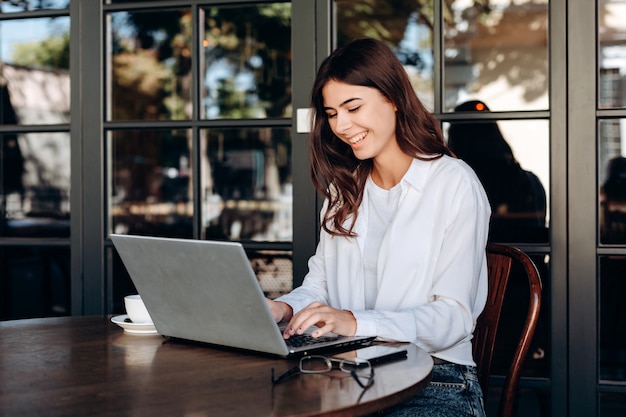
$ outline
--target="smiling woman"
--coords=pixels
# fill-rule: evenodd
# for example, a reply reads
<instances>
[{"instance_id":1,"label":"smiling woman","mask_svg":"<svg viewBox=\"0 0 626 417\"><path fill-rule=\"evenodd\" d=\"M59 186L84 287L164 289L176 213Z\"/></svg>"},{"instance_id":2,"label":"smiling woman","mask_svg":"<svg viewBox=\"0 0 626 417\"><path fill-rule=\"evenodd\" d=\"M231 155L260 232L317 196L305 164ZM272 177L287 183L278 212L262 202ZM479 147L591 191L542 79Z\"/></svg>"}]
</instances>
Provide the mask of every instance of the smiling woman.
<instances>
[{"instance_id":1,"label":"smiling woman","mask_svg":"<svg viewBox=\"0 0 626 417\"><path fill-rule=\"evenodd\" d=\"M395 136L395 118L396 106L375 88L353 85L335 81L329 81L323 89L324 105L329 125L336 136L350 146L358 159L363 160L372 158L385 151L388 146L397 148L397 142ZM404 166L399 166L400 170L406 170L411 158L406 154ZM399 178L395 178L396 183Z\"/></svg>"},{"instance_id":2,"label":"smiling woman","mask_svg":"<svg viewBox=\"0 0 626 417\"><path fill-rule=\"evenodd\" d=\"M310 137L311 174L315 187L325 198L322 214L322 228L316 253L309 261L309 271L300 287L268 303L276 321L288 321L283 336L288 339L314 326L313 336L318 337L330 332L345 335L379 336L385 340L410 341L435 357L432 383L422 393L386 411L383 415L484 416L481 388L478 383L471 342L474 325L485 304L487 277L485 250L490 212L489 202L477 176L464 162L453 157L446 146L438 123L422 104L412 89L407 73L391 49L381 42L363 37L336 49L320 66L312 90L312 104L316 117Z\"/></svg>"}]
</instances>

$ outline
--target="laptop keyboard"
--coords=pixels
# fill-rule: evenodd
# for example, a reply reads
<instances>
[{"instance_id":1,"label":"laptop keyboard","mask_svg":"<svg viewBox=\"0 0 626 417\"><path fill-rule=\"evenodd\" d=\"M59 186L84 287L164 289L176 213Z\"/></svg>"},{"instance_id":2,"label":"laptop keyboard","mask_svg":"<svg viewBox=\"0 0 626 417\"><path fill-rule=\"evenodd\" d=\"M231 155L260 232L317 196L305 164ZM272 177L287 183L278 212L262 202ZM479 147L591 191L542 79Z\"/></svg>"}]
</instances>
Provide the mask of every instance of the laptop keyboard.
<instances>
[{"instance_id":1,"label":"laptop keyboard","mask_svg":"<svg viewBox=\"0 0 626 417\"><path fill-rule=\"evenodd\" d=\"M331 341L335 341L337 338L337 336L323 336L315 338L308 334L301 335L293 335L288 339L285 340L285 341L289 347L297 348L305 346L310 346Z\"/></svg>"}]
</instances>

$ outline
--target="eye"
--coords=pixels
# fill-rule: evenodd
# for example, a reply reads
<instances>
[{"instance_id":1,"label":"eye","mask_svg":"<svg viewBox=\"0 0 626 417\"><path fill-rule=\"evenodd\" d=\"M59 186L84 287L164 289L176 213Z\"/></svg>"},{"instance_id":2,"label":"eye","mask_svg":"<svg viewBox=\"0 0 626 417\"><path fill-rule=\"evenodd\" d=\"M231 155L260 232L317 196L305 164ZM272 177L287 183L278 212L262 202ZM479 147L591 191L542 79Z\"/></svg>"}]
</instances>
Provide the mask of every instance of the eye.
<instances>
[{"instance_id":1,"label":"eye","mask_svg":"<svg viewBox=\"0 0 626 417\"><path fill-rule=\"evenodd\" d=\"M335 118L337 115L337 113L326 113L327 118L330 119Z\"/></svg>"},{"instance_id":2,"label":"eye","mask_svg":"<svg viewBox=\"0 0 626 417\"><path fill-rule=\"evenodd\" d=\"M361 106L360 105L349 109L348 111L351 113L355 112L359 110Z\"/></svg>"}]
</instances>

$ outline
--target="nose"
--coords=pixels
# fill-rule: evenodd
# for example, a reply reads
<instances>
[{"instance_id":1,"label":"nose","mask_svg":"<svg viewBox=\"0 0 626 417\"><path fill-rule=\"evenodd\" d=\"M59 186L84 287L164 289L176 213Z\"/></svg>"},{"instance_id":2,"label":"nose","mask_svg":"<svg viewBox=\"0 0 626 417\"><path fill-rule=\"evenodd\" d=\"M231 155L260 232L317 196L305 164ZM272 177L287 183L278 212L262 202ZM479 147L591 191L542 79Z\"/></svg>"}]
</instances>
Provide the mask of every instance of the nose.
<instances>
[{"instance_id":1,"label":"nose","mask_svg":"<svg viewBox=\"0 0 626 417\"><path fill-rule=\"evenodd\" d=\"M351 126L352 125L350 116L348 112L338 112L336 118L336 124L335 128L338 133L344 133L348 131Z\"/></svg>"}]
</instances>

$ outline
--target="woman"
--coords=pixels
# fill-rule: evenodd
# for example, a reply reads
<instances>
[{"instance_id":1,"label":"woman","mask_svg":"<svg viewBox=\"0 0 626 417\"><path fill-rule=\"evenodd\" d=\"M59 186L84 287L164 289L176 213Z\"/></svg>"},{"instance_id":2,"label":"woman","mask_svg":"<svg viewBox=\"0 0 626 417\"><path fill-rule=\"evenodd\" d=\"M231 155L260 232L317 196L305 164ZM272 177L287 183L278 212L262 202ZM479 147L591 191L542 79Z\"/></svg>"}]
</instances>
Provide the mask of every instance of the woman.
<instances>
[{"instance_id":1,"label":"woman","mask_svg":"<svg viewBox=\"0 0 626 417\"><path fill-rule=\"evenodd\" d=\"M477 380L471 342L473 329L486 300L487 282L485 250L490 212L489 203L475 173L463 162L453 157L444 143L438 123L419 101L401 64L389 48L377 40L359 39L335 51L321 64L312 91L312 104L315 114L311 140L311 174L315 187L326 197L321 216L322 228L316 254L309 260L309 271L301 286L269 303L275 319L289 321L283 337L300 334L313 325L320 327L312 335L317 337L332 332L344 335L375 335L382 339L411 342L428 351L435 359L432 382L421 394L387 411L385 415L483 416L482 394Z\"/></svg>"}]
</instances>

